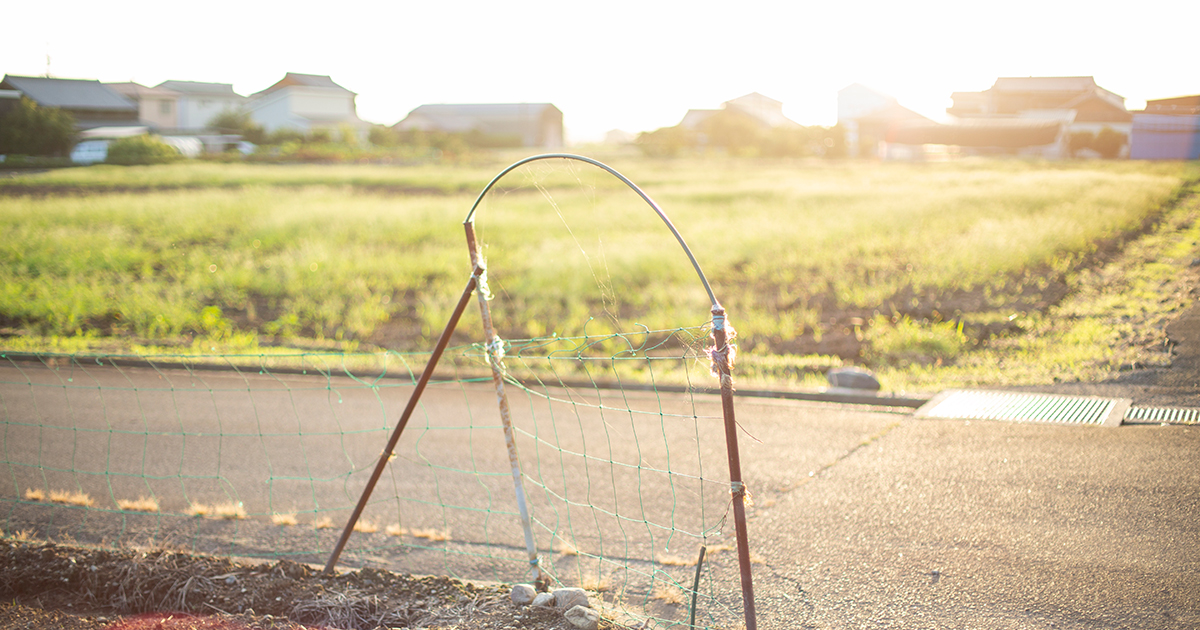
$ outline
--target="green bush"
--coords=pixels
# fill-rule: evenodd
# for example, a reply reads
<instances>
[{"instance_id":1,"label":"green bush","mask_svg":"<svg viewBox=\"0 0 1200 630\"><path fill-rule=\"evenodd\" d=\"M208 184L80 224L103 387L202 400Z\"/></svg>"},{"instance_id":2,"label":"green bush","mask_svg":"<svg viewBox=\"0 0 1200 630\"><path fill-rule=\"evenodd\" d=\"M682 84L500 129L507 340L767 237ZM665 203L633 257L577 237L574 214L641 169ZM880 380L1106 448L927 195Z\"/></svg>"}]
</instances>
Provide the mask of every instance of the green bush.
<instances>
[{"instance_id":1,"label":"green bush","mask_svg":"<svg viewBox=\"0 0 1200 630\"><path fill-rule=\"evenodd\" d=\"M1097 134L1090 147L1104 158L1109 159L1113 159L1119 156L1122 148L1127 142L1127 136L1105 125Z\"/></svg>"},{"instance_id":2,"label":"green bush","mask_svg":"<svg viewBox=\"0 0 1200 630\"><path fill-rule=\"evenodd\" d=\"M0 154L8 154L50 157L67 157L72 145L75 126L74 117L56 107L40 107L30 99L22 96L17 107L0 117Z\"/></svg>"},{"instance_id":3,"label":"green bush","mask_svg":"<svg viewBox=\"0 0 1200 630\"><path fill-rule=\"evenodd\" d=\"M129 165L163 164L178 160L182 156L175 148L156 137L146 134L113 140L109 145L106 160L109 164Z\"/></svg>"},{"instance_id":4,"label":"green bush","mask_svg":"<svg viewBox=\"0 0 1200 630\"><path fill-rule=\"evenodd\" d=\"M938 365L950 363L967 348L968 340L963 331L961 322L917 322L906 316L893 323L889 318L878 316L873 320L868 333L870 347L863 352L865 356L872 364L897 366L918 365Z\"/></svg>"}]
</instances>

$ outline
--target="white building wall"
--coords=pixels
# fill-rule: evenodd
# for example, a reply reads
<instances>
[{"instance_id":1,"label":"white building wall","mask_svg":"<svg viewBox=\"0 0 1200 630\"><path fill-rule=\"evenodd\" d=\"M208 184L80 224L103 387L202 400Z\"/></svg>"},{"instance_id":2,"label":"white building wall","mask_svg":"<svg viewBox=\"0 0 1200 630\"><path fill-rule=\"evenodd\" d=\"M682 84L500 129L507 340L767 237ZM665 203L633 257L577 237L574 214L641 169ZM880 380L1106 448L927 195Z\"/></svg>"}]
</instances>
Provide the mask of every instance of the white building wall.
<instances>
[{"instance_id":1,"label":"white building wall","mask_svg":"<svg viewBox=\"0 0 1200 630\"><path fill-rule=\"evenodd\" d=\"M252 99L249 105L250 116L253 121L263 127L265 131L269 133L282 128L292 128L304 132L308 132L309 128L303 121L299 121L292 116L285 90L280 90Z\"/></svg>"},{"instance_id":2,"label":"white building wall","mask_svg":"<svg viewBox=\"0 0 1200 630\"><path fill-rule=\"evenodd\" d=\"M292 102L292 111L302 116L317 118L344 117L348 119L354 115L353 96L344 92L317 88L310 88L296 87L288 88Z\"/></svg>"},{"instance_id":3,"label":"white building wall","mask_svg":"<svg viewBox=\"0 0 1200 630\"><path fill-rule=\"evenodd\" d=\"M197 94L187 94L180 97L179 102L179 127L186 129L204 129L215 116L227 110L235 110L240 105L241 97L224 97L219 95Z\"/></svg>"},{"instance_id":4,"label":"white building wall","mask_svg":"<svg viewBox=\"0 0 1200 630\"><path fill-rule=\"evenodd\" d=\"M178 99L173 97L143 96L139 102L139 121L158 129L173 129L178 127ZM164 112L164 102L166 106Z\"/></svg>"},{"instance_id":5,"label":"white building wall","mask_svg":"<svg viewBox=\"0 0 1200 630\"><path fill-rule=\"evenodd\" d=\"M314 127L335 127L343 123L358 124L353 95L341 90L295 86L290 86L252 99L248 107L252 120L269 132L288 127L307 133Z\"/></svg>"}]
</instances>

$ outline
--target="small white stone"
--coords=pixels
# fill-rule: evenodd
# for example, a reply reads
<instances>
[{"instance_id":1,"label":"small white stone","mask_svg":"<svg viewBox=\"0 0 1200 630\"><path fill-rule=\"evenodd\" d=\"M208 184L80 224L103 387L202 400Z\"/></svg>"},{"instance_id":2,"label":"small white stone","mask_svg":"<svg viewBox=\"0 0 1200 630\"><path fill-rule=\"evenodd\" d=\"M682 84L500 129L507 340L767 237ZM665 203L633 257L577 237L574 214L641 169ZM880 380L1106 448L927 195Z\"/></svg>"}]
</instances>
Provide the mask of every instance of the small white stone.
<instances>
[{"instance_id":1,"label":"small white stone","mask_svg":"<svg viewBox=\"0 0 1200 630\"><path fill-rule=\"evenodd\" d=\"M560 610L569 610L576 606L589 607L590 605L586 592L580 588L560 588L553 591L556 608Z\"/></svg>"},{"instance_id":2,"label":"small white stone","mask_svg":"<svg viewBox=\"0 0 1200 630\"><path fill-rule=\"evenodd\" d=\"M566 612L564 616L572 625L583 630L597 630L600 616L596 611L590 608L577 605Z\"/></svg>"},{"instance_id":3,"label":"small white stone","mask_svg":"<svg viewBox=\"0 0 1200 630\"><path fill-rule=\"evenodd\" d=\"M512 587L511 596L512 603L516 605L526 605L533 601L537 593L534 587L528 584L516 584Z\"/></svg>"},{"instance_id":4,"label":"small white stone","mask_svg":"<svg viewBox=\"0 0 1200 630\"><path fill-rule=\"evenodd\" d=\"M549 608L555 606L555 596L549 593L539 593L534 599L531 606Z\"/></svg>"}]
</instances>

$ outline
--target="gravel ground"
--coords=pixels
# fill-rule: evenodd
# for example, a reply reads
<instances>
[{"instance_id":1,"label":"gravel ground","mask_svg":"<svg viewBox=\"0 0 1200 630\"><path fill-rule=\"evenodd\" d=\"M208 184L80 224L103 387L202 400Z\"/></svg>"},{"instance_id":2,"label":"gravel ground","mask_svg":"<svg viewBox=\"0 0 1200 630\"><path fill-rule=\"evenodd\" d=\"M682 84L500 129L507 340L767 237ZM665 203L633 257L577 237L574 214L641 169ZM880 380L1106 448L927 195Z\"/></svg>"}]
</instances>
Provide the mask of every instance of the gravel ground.
<instances>
[{"instance_id":1,"label":"gravel ground","mask_svg":"<svg viewBox=\"0 0 1200 630\"><path fill-rule=\"evenodd\" d=\"M192 630L223 629L300 630L306 628L369 630L377 628L422 628L488 630L532 629L547 630L574 628L561 614L553 609L515 606L510 600L508 587L496 585L480 586L445 577L415 577L369 568L330 576L303 564L284 560L271 564L238 563L230 559L162 551L147 552L99 550L47 543L0 541L0 592L5 603L0 608L0 628L87 630ZM605 621L599 628L615 628Z\"/></svg>"}]
</instances>

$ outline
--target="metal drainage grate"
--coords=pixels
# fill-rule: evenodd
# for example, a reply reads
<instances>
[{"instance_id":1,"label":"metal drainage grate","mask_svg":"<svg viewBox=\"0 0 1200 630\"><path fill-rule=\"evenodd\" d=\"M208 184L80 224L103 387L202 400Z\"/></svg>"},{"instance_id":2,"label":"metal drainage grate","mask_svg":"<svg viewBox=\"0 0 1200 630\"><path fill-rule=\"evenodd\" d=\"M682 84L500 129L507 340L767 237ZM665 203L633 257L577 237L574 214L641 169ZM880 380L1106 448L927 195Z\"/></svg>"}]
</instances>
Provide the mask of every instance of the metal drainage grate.
<instances>
[{"instance_id":1,"label":"metal drainage grate","mask_svg":"<svg viewBox=\"0 0 1200 630\"><path fill-rule=\"evenodd\" d=\"M1161 423L1194 425L1200 423L1200 409L1192 408L1174 408L1130 407L1124 417L1126 423L1139 424L1157 424Z\"/></svg>"},{"instance_id":2,"label":"metal drainage grate","mask_svg":"<svg viewBox=\"0 0 1200 630\"><path fill-rule=\"evenodd\" d=\"M1119 426L1130 403L1129 399L1123 399L969 390L948 390L937 395L915 412L918 417L999 420L1008 421Z\"/></svg>"}]
</instances>

